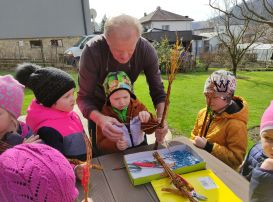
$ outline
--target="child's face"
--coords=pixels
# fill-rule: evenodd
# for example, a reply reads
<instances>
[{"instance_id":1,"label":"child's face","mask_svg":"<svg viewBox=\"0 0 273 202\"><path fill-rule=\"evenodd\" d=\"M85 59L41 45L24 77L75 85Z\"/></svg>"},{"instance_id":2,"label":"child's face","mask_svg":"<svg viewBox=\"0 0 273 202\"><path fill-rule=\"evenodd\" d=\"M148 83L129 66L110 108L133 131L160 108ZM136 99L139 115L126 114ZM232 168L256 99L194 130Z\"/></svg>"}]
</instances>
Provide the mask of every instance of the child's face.
<instances>
[{"instance_id":1,"label":"child's face","mask_svg":"<svg viewBox=\"0 0 273 202\"><path fill-rule=\"evenodd\" d=\"M269 158L273 158L273 129L268 130L264 131L261 135L261 139L263 151L265 155Z\"/></svg>"},{"instance_id":2,"label":"child's face","mask_svg":"<svg viewBox=\"0 0 273 202\"><path fill-rule=\"evenodd\" d=\"M213 94L210 98L207 94L205 94L206 100L207 105L210 105L211 110L215 112L217 112L225 108L227 105L228 104L226 100L222 99L220 96L214 95Z\"/></svg>"},{"instance_id":3,"label":"child's face","mask_svg":"<svg viewBox=\"0 0 273 202\"><path fill-rule=\"evenodd\" d=\"M4 109L0 107L0 139L2 139L5 133L9 131L6 131L9 129L12 122L12 116Z\"/></svg>"},{"instance_id":4,"label":"child's face","mask_svg":"<svg viewBox=\"0 0 273 202\"><path fill-rule=\"evenodd\" d=\"M75 101L74 94L74 88L72 89L67 92L61 97L58 99L56 103L52 105L52 108L62 111L67 112L69 112L73 110Z\"/></svg>"},{"instance_id":5,"label":"child's face","mask_svg":"<svg viewBox=\"0 0 273 202\"><path fill-rule=\"evenodd\" d=\"M121 110L128 106L130 102L130 93L126 90L120 89L122 90L119 90L115 92L111 95L109 99L112 107L114 107L119 110Z\"/></svg>"}]
</instances>

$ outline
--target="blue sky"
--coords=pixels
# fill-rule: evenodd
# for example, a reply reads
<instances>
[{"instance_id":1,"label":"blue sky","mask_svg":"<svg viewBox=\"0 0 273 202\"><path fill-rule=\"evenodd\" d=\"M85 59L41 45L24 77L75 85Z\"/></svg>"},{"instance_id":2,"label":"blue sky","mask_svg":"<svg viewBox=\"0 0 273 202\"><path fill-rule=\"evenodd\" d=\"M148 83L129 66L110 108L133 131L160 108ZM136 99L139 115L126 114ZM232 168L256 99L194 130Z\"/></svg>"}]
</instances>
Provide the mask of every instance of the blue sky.
<instances>
[{"instance_id":1,"label":"blue sky","mask_svg":"<svg viewBox=\"0 0 273 202\"><path fill-rule=\"evenodd\" d=\"M109 17L124 13L131 15L135 17L140 18L144 15L144 12L149 13L155 11L158 5L163 9L180 15L187 16L197 21L205 20L212 16L212 12L208 4L209 0L150 0L145 0L147 1L139 0L89 0L90 8L96 9L97 15L95 22L100 23L102 18L105 13L107 17Z\"/></svg>"}]
</instances>

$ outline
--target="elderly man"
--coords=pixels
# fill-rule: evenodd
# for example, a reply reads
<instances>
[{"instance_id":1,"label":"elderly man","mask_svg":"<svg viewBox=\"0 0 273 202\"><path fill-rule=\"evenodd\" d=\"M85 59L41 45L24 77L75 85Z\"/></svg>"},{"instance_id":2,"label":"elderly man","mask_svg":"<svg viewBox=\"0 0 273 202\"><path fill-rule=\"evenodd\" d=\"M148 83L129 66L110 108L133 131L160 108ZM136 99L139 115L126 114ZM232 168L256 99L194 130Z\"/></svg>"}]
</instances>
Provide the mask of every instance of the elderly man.
<instances>
[{"instance_id":1,"label":"elderly man","mask_svg":"<svg viewBox=\"0 0 273 202\"><path fill-rule=\"evenodd\" d=\"M79 89L77 103L85 118L89 119L89 129L92 129L93 138L92 139L93 146L96 146L95 138L96 124L100 126L104 135L112 141L117 142L123 135L121 131L113 125L119 126L123 125L115 119L101 114L100 111L106 99L102 84L106 76L110 72L119 71L123 71L127 73L133 84L141 72L144 71L149 87L151 98L156 109L158 121L160 121L162 116L165 103L164 103L166 95L164 89L158 65L158 60L155 49L150 44L148 41L141 37L142 27L137 19L128 15L119 15L108 20L105 25L104 34L93 38L87 43L83 51L80 62L79 79ZM157 129L155 133L157 142L162 143L166 134L168 129L167 124L165 124L164 128Z\"/></svg>"}]
</instances>

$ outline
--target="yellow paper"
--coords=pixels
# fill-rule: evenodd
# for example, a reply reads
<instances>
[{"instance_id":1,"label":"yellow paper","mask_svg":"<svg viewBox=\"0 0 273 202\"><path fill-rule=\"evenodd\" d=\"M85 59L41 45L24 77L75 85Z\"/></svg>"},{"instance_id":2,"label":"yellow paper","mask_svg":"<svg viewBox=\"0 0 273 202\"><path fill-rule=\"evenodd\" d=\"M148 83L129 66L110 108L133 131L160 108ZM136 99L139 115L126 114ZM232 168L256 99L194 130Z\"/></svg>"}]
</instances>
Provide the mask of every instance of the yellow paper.
<instances>
[{"instance_id":1,"label":"yellow paper","mask_svg":"<svg viewBox=\"0 0 273 202\"><path fill-rule=\"evenodd\" d=\"M223 182L210 170L202 170L198 171L181 175L184 178L194 187L196 192L203 195L207 197L206 202L242 202ZM158 197L161 202L188 202L189 200L184 198L181 196L160 190L163 188L173 188L173 186L170 182L170 178L163 178L165 179L155 180L151 182L151 183Z\"/></svg>"}]
</instances>

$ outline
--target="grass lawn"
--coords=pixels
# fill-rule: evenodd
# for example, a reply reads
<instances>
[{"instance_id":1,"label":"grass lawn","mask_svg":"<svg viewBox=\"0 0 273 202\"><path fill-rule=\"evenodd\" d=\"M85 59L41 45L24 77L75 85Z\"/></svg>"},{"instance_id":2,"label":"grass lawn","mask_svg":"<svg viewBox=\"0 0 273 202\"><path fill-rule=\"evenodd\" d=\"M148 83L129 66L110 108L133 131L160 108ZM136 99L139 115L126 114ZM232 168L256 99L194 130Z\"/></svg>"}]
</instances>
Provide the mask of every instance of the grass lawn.
<instances>
[{"instance_id":1,"label":"grass lawn","mask_svg":"<svg viewBox=\"0 0 273 202\"><path fill-rule=\"evenodd\" d=\"M207 78L213 71L206 72L200 72L184 74L178 74L173 84L168 119L169 128L175 129L175 134L182 134L186 136L189 136L194 124L198 111L205 106L205 100L202 92L203 92L204 83ZM237 72L237 88L235 95L241 96L247 100L249 107L249 116L248 129L259 125L261 116L273 98L273 72ZM145 103L149 109L153 109L150 97L147 95L148 91L144 76L142 75L137 81L135 88L137 97ZM249 148L254 143L249 140ZM167 82L165 79L164 84L167 88Z\"/></svg>"},{"instance_id":2,"label":"grass lawn","mask_svg":"<svg viewBox=\"0 0 273 202\"><path fill-rule=\"evenodd\" d=\"M186 136L189 136L196 118L198 111L205 106L205 100L203 94L203 87L206 79L213 70L208 71L210 72L201 72L182 74L178 74L173 84L172 89L171 100L168 118L169 127L173 129L175 134L182 134ZM244 97L247 101L249 105L249 121L248 128L258 126L263 112L273 98L273 72L237 72L238 79L237 82L237 90L234 94ZM140 75L135 84L135 94L148 108L152 113L154 111L151 99L148 95L148 87L144 75ZM25 90L25 98L23 110L23 114L26 114L26 109L33 97L31 90ZM75 80L77 80L77 73L73 71L74 72L70 72ZM11 73L6 71L0 71L0 75ZM167 86L167 81L165 78L164 81L165 89ZM252 143L250 140L249 147Z\"/></svg>"}]
</instances>

